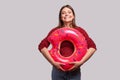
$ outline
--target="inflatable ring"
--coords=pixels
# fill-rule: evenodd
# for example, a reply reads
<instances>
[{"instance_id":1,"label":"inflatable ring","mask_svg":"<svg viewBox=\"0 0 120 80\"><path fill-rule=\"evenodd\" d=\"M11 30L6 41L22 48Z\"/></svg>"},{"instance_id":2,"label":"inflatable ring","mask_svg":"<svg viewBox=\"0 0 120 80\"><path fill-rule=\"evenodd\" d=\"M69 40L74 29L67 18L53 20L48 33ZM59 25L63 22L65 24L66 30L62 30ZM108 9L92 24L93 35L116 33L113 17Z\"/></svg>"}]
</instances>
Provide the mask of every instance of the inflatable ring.
<instances>
[{"instance_id":1,"label":"inflatable ring","mask_svg":"<svg viewBox=\"0 0 120 80\"><path fill-rule=\"evenodd\" d=\"M65 70L69 70L68 69L72 68L73 65L69 64L70 62L79 61L81 60L86 53L87 49L87 43L84 36L77 30L73 28L67 28L63 27L65 28L60 28L56 30L49 35L48 40L52 45L52 47L49 51L50 54L55 61L60 62L64 64L66 64L61 67ZM60 47L62 42L66 40L69 41L74 45L74 50L72 54L70 56L66 57L62 56L60 53Z\"/></svg>"}]
</instances>

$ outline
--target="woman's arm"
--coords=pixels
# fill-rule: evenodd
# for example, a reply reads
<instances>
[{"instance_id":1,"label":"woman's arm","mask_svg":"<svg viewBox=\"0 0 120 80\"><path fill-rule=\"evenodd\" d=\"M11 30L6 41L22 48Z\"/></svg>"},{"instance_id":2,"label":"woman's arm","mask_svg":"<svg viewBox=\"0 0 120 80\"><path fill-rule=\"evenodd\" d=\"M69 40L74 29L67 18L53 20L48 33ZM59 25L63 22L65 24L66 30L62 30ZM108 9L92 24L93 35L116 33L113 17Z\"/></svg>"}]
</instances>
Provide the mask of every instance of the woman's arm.
<instances>
[{"instance_id":1,"label":"woman's arm","mask_svg":"<svg viewBox=\"0 0 120 80\"><path fill-rule=\"evenodd\" d=\"M60 66L65 64L63 64L55 61L54 60L51 56L47 48L45 47L41 49L41 52L44 57L54 66L58 69L62 70L63 71L65 70Z\"/></svg>"},{"instance_id":2,"label":"woman's arm","mask_svg":"<svg viewBox=\"0 0 120 80\"><path fill-rule=\"evenodd\" d=\"M45 47L41 49L41 52L44 57L53 65L54 63L54 61L49 52L47 48Z\"/></svg>"},{"instance_id":3,"label":"woman's arm","mask_svg":"<svg viewBox=\"0 0 120 80\"><path fill-rule=\"evenodd\" d=\"M91 58L91 56L95 53L96 49L92 48L89 48L86 53L84 57L79 61L75 62L71 62L70 64L74 64L74 66L70 69L69 70L69 71L73 70L72 71L77 69L78 68Z\"/></svg>"},{"instance_id":4,"label":"woman's arm","mask_svg":"<svg viewBox=\"0 0 120 80\"><path fill-rule=\"evenodd\" d=\"M79 65L85 64L84 63L88 60L89 60L91 56L95 53L96 49L93 48L89 48L86 53L85 55L79 63Z\"/></svg>"}]
</instances>

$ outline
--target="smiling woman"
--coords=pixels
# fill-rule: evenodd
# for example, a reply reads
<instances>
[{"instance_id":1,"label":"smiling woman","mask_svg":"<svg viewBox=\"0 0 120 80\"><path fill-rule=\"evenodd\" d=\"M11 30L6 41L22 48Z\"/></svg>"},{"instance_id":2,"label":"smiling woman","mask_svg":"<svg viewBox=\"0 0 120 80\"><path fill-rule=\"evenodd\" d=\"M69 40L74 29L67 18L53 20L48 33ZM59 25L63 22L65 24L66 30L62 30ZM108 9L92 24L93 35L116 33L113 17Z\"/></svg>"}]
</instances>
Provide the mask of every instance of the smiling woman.
<instances>
[{"instance_id":1,"label":"smiling woman","mask_svg":"<svg viewBox=\"0 0 120 80\"><path fill-rule=\"evenodd\" d=\"M96 50L96 46L94 42L88 35L85 30L80 27L77 26L75 22L75 14L73 9L70 5L66 5L64 6L60 9L59 16L59 22L58 26L52 29L48 34L40 43L38 47L39 50L48 61L53 65L52 74L52 80L81 80L80 66L84 64L93 54ZM82 34L84 37L83 41L84 40L85 40L87 45L86 46L86 50L84 54L85 54L84 57L80 58L80 54L78 57L79 60L78 61L74 59L72 60L75 60L71 62L67 62L66 64L73 65L72 67L66 70L64 70L62 66L66 65L62 62L61 61L59 62L52 58L53 57L49 54L53 54L54 52L55 51L49 51L48 48L51 43L51 42L50 38L49 38L52 34L58 36L59 40L55 41L55 37L52 37L53 42L52 44L58 45L58 46L60 45L58 41L59 41L60 37L61 38L65 40L66 41L63 41L61 46L60 47L60 54L62 54L62 56L70 56L71 54L71 57L73 52L74 54L74 51L77 55L78 54L82 51L81 49L79 53L79 50L75 50L81 48L82 48L83 45L76 43L78 44L74 45L72 44L76 41L74 40L79 41L80 41L78 36L78 38L74 35L72 34L65 36L64 39L63 36L59 36L61 34L57 33L59 34L53 33L53 32L57 30L61 29L63 28L72 29L73 31L73 29L78 32ZM65 34L63 30L60 32L64 35L66 34L66 32ZM69 39L65 39L67 38L67 36L69 36L69 38L71 38L70 42ZM54 48L57 50L58 48L59 47ZM59 51L55 52L56 55L57 52ZM55 58L57 59L60 57Z\"/></svg>"},{"instance_id":2,"label":"smiling woman","mask_svg":"<svg viewBox=\"0 0 120 80\"><path fill-rule=\"evenodd\" d=\"M75 21L75 14L73 9L70 5L66 5L64 6L60 9L59 16L59 25L58 26L59 28L64 27L73 27L71 28L77 27Z\"/></svg>"},{"instance_id":3,"label":"smiling woman","mask_svg":"<svg viewBox=\"0 0 120 80\"><path fill-rule=\"evenodd\" d=\"M74 18L73 14L71 9L67 8L64 8L61 13L61 18L64 23L68 23L72 21Z\"/></svg>"}]
</instances>

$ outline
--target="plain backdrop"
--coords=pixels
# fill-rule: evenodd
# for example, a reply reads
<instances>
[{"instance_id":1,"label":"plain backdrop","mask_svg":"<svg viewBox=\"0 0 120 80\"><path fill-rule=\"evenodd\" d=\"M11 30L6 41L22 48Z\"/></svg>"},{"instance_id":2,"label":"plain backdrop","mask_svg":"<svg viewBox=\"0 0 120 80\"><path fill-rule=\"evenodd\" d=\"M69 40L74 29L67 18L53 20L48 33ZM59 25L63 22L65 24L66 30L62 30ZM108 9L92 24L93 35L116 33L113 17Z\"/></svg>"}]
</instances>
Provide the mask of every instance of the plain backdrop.
<instances>
[{"instance_id":1,"label":"plain backdrop","mask_svg":"<svg viewBox=\"0 0 120 80\"><path fill-rule=\"evenodd\" d=\"M120 65L119 58L120 54L119 50L120 40L119 32L120 22L120 4L119 6L120 1L118 0L0 0L0 80L51 80L51 72L52 66L48 62L42 55L38 50L38 45L43 38L48 34L48 32L58 24L58 17L59 11L62 6L67 4L71 5L74 9L76 14L76 21L77 25L78 25L85 29L91 38L93 39L97 46L97 50L90 60L85 63L81 68L82 78L82 80L120 80L119 73L120 75L120 68L119 70Z\"/></svg>"}]
</instances>

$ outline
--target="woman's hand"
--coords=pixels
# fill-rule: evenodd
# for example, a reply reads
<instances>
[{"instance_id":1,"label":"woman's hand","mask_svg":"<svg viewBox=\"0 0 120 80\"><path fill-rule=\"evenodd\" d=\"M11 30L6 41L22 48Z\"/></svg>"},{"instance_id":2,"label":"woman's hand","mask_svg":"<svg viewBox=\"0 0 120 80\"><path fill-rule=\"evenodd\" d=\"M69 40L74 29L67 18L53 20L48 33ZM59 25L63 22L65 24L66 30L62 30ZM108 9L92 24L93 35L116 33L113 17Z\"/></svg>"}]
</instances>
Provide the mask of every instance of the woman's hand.
<instances>
[{"instance_id":1,"label":"woman's hand","mask_svg":"<svg viewBox=\"0 0 120 80\"><path fill-rule=\"evenodd\" d=\"M65 65L65 64L58 62L54 62L53 65L54 66L58 69L64 71L65 71L61 66Z\"/></svg>"},{"instance_id":2,"label":"woman's hand","mask_svg":"<svg viewBox=\"0 0 120 80\"><path fill-rule=\"evenodd\" d=\"M72 64L74 66L67 71L73 71L79 68L82 64L82 63L78 61L76 62L72 62L68 64Z\"/></svg>"},{"instance_id":3,"label":"woman's hand","mask_svg":"<svg viewBox=\"0 0 120 80\"><path fill-rule=\"evenodd\" d=\"M82 61L72 62L69 64L73 64L73 67L68 70L71 71L72 71L78 68L82 65L88 60L89 60L96 50L97 49L91 48L89 48L86 53L85 56L80 60Z\"/></svg>"}]
</instances>

